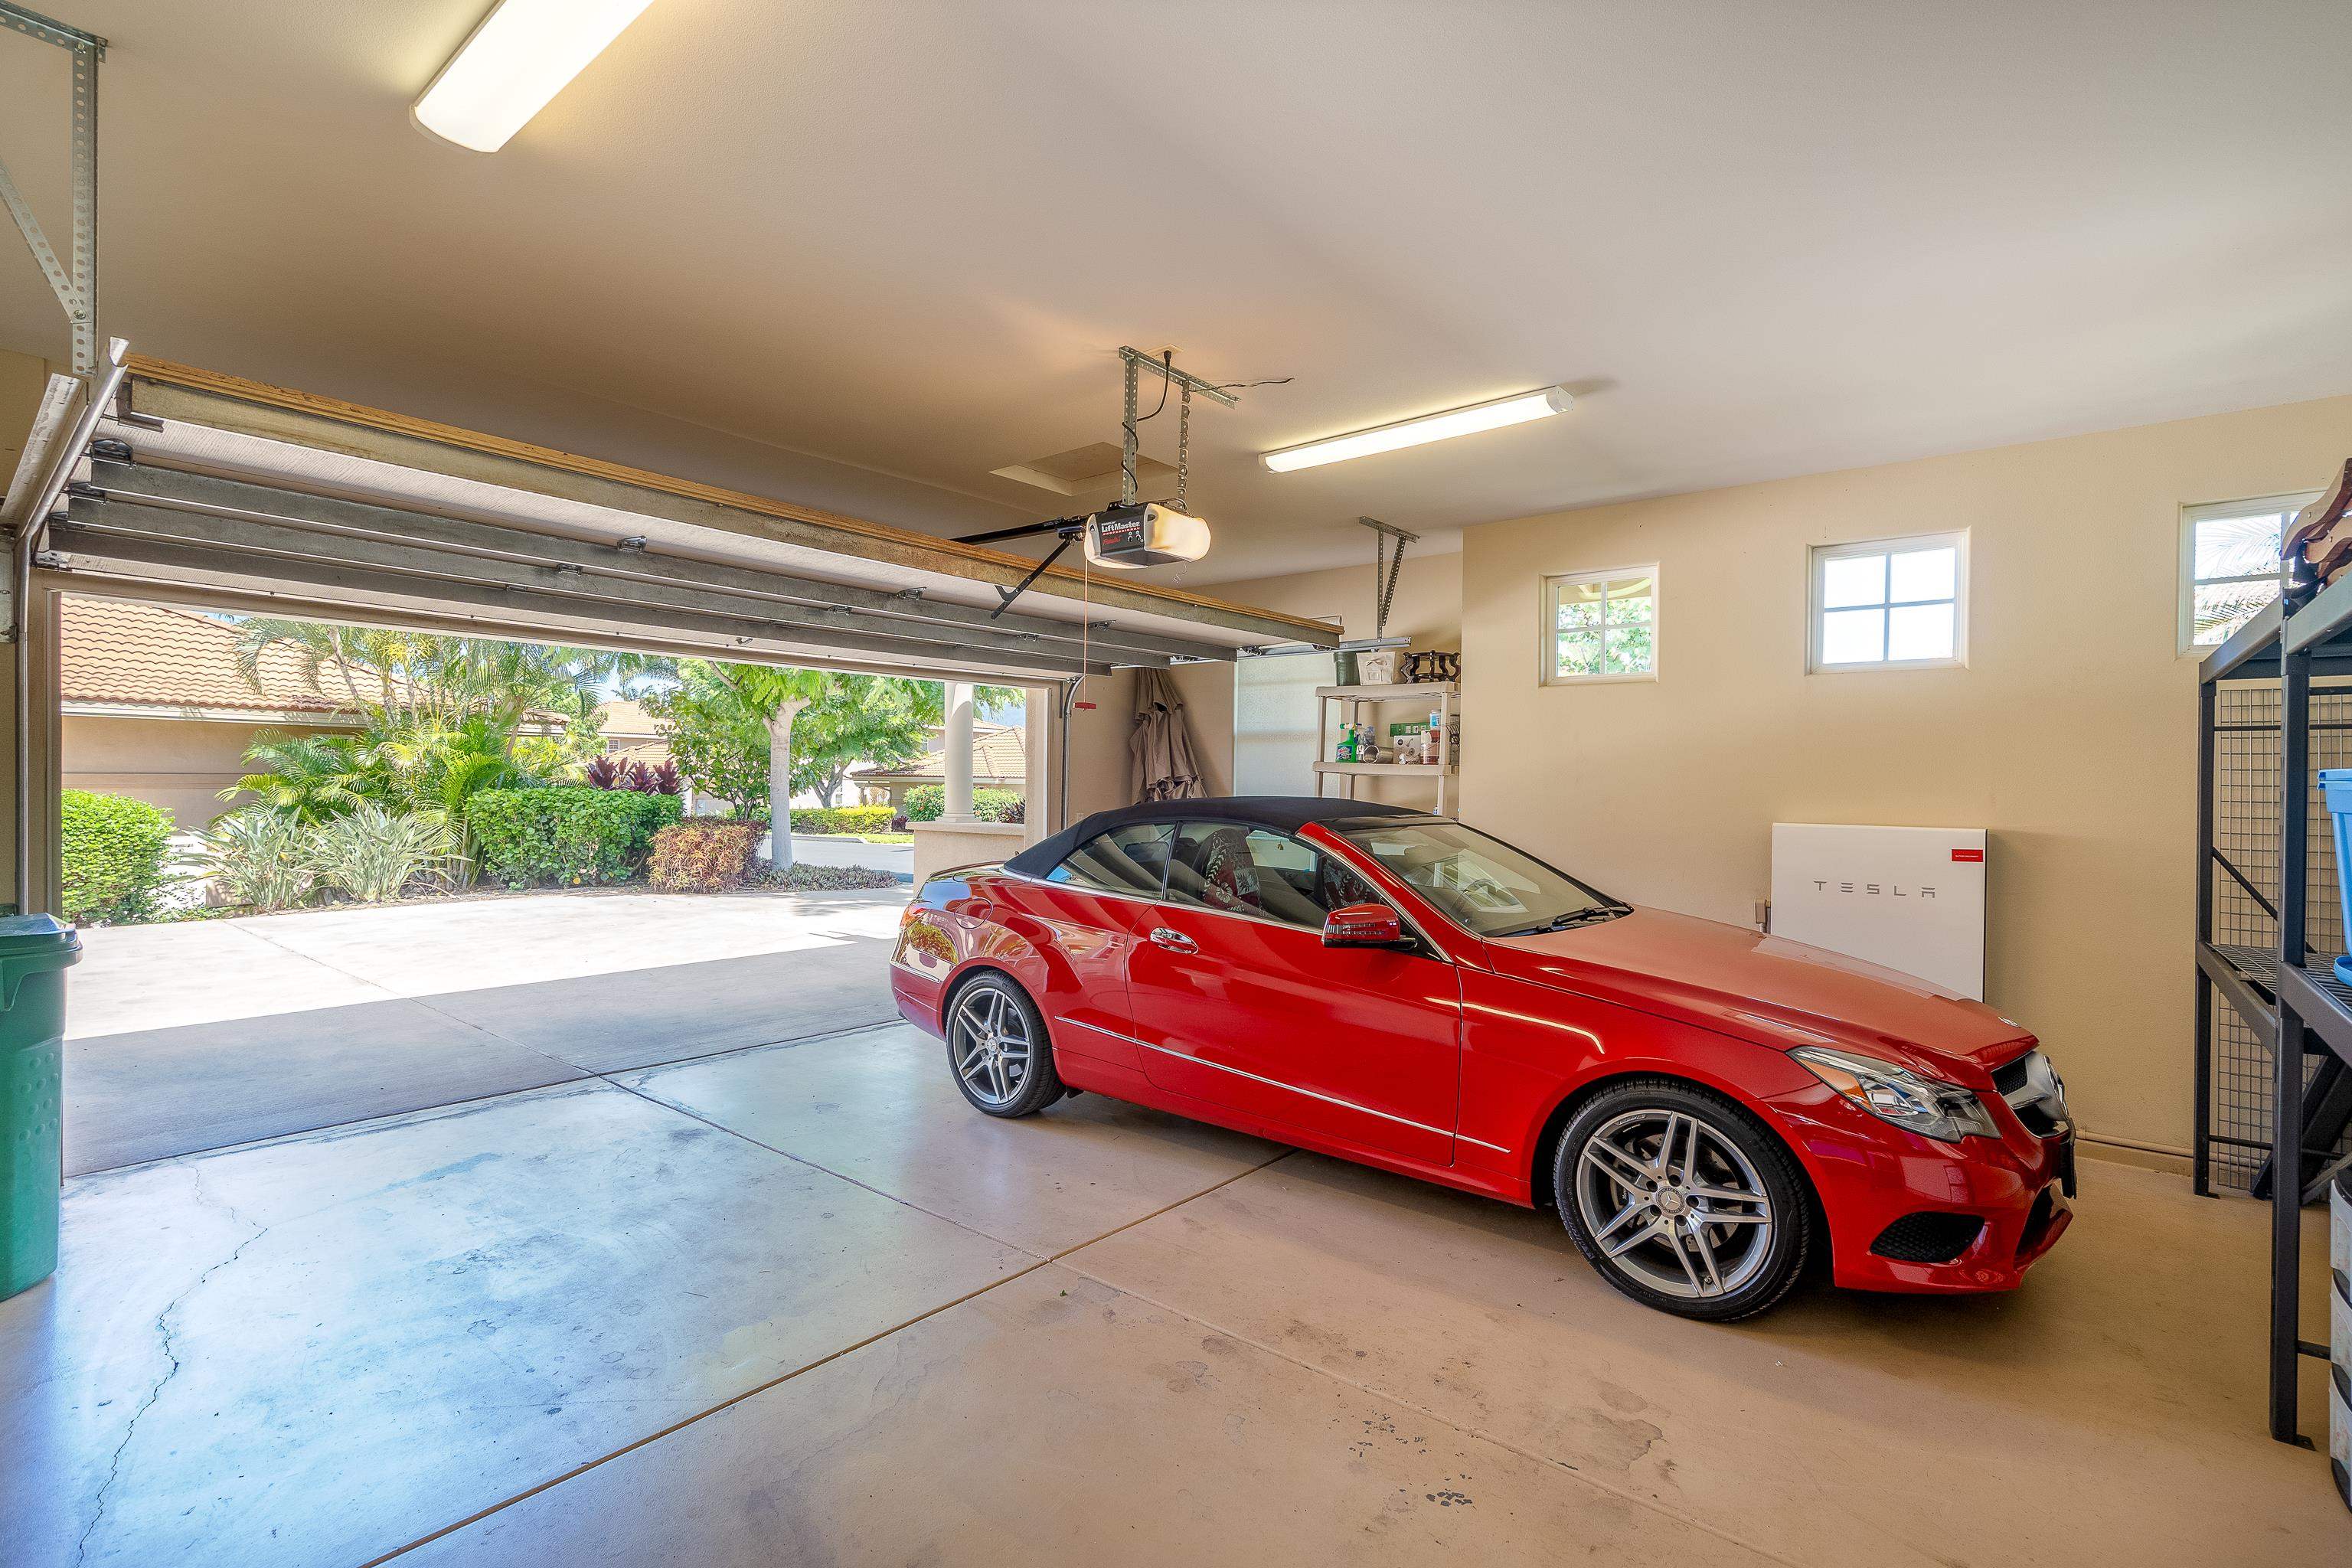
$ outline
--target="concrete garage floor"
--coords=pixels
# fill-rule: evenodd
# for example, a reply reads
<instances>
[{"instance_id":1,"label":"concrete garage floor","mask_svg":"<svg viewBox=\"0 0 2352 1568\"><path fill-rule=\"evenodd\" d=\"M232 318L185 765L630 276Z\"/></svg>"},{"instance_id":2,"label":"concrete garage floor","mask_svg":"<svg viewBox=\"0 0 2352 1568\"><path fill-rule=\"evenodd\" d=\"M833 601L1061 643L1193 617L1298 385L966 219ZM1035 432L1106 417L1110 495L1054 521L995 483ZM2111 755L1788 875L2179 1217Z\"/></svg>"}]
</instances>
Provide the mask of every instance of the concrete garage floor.
<instances>
[{"instance_id":1,"label":"concrete garage floor","mask_svg":"<svg viewBox=\"0 0 2352 1568\"><path fill-rule=\"evenodd\" d=\"M68 1192L67 1258L57 1280L0 1307L0 1506L10 1563L478 1564L1476 1562L1709 1564L2343 1563L2352 1531L2318 1459L2262 1436L2263 1211L2190 1196L2179 1179L2091 1163L2078 1226L2019 1296L1958 1302L1806 1291L1760 1324L1706 1329L1638 1310L1590 1275L1553 1220L1085 1096L1023 1123L982 1119L955 1097L937 1043L894 1024L79 1178Z\"/></svg>"},{"instance_id":2,"label":"concrete garage floor","mask_svg":"<svg viewBox=\"0 0 2352 1568\"><path fill-rule=\"evenodd\" d=\"M887 994L886 962L905 891L688 897L615 892L467 900L85 931L85 961L69 974L67 1171L79 1173L877 1022L896 1016Z\"/></svg>"}]
</instances>

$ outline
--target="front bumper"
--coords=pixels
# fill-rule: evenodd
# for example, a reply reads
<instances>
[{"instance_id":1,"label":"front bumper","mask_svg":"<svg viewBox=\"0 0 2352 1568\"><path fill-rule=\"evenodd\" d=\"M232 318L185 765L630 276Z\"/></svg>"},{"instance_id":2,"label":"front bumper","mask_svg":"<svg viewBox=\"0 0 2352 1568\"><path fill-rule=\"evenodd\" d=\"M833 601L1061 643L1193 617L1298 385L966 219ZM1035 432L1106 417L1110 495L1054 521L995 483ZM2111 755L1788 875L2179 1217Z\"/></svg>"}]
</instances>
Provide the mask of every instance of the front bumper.
<instances>
[{"instance_id":1,"label":"front bumper","mask_svg":"<svg viewBox=\"0 0 2352 1568\"><path fill-rule=\"evenodd\" d=\"M2074 1218L2062 1182L2072 1160L2071 1132L2044 1138L2030 1133L2005 1104L1990 1100L2001 1138L1969 1137L1953 1145L1926 1139L1874 1118L1823 1085L1764 1100L1763 1105L1812 1177L1827 1219L1834 1282L1842 1287L1903 1292L1985 1292L2016 1289L2028 1268L2057 1242ZM1971 1242L1947 1261L1915 1261L1872 1250L1895 1222L1921 1214L1970 1215L1983 1222Z\"/></svg>"}]
</instances>

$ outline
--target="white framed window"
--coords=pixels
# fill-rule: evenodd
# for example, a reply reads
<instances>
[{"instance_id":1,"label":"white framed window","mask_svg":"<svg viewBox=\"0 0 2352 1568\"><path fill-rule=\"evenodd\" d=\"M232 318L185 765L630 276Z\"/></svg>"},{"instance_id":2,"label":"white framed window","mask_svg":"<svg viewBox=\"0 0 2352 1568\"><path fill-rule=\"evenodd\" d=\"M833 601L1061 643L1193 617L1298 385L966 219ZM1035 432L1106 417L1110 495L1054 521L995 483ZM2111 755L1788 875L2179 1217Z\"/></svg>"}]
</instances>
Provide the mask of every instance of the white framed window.
<instances>
[{"instance_id":1,"label":"white framed window","mask_svg":"<svg viewBox=\"0 0 2352 1568\"><path fill-rule=\"evenodd\" d=\"M2277 596L2281 546L2284 531L2295 513L2315 498L2316 491L2301 494L2182 507L2179 542L2179 651L2185 654L2219 645Z\"/></svg>"},{"instance_id":2,"label":"white framed window","mask_svg":"<svg viewBox=\"0 0 2352 1568\"><path fill-rule=\"evenodd\" d=\"M1810 669L1815 671L1953 667L1966 664L1968 534L1962 531L1813 547L1811 557Z\"/></svg>"},{"instance_id":3,"label":"white framed window","mask_svg":"<svg viewBox=\"0 0 2352 1568\"><path fill-rule=\"evenodd\" d=\"M1659 629L1659 568L1653 565L1552 575L1544 578L1540 679L1546 684L1656 679Z\"/></svg>"}]
</instances>

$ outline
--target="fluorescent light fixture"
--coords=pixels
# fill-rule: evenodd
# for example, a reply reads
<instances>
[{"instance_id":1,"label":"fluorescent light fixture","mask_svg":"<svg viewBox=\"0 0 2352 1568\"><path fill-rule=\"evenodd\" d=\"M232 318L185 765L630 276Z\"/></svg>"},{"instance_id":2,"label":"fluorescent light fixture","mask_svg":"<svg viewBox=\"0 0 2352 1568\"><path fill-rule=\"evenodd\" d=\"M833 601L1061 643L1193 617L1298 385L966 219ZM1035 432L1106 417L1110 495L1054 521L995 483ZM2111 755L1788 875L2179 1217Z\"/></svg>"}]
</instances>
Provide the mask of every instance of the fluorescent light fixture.
<instances>
[{"instance_id":1,"label":"fluorescent light fixture","mask_svg":"<svg viewBox=\"0 0 2352 1568\"><path fill-rule=\"evenodd\" d=\"M478 153L498 152L648 7L652 0L499 0L415 103L412 113L418 123L435 135Z\"/></svg>"},{"instance_id":2,"label":"fluorescent light fixture","mask_svg":"<svg viewBox=\"0 0 2352 1568\"><path fill-rule=\"evenodd\" d=\"M1261 454L1261 462L1271 471L1286 472L1527 422L1567 411L1574 399L1563 387L1554 386Z\"/></svg>"}]
</instances>

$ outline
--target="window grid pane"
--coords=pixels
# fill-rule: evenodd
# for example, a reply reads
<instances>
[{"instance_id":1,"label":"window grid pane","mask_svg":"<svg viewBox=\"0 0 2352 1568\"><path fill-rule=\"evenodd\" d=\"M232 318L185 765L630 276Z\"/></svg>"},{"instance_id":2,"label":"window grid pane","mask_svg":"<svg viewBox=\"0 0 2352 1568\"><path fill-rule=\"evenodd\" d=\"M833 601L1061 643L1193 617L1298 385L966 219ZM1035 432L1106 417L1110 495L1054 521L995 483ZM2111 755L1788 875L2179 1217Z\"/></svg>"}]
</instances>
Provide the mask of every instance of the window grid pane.
<instances>
[{"instance_id":1,"label":"window grid pane","mask_svg":"<svg viewBox=\"0 0 2352 1568\"><path fill-rule=\"evenodd\" d=\"M2221 580L2248 578L2276 572L2286 513L2265 512L2236 517L2200 518L2193 526L2194 581L2200 584Z\"/></svg>"},{"instance_id":2,"label":"window grid pane","mask_svg":"<svg viewBox=\"0 0 2352 1568\"><path fill-rule=\"evenodd\" d=\"M1886 611L1879 606L1863 609L1828 611L1822 616L1822 662L1825 665L1880 662L1885 661Z\"/></svg>"},{"instance_id":3,"label":"window grid pane","mask_svg":"<svg viewBox=\"0 0 2352 1568\"><path fill-rule=\"evenodd\" d=\"M1890 557L1890 604L1920 604L1954 601L1957 594L1957 549L1949 546L1928 550L1897 552Z\"/></svg>"},{"instance_id":4,"label":"window grid pane","mask_svg":"<svg viewBox=\"0 0 2352 1568\"><path fill-rule=\"evenodd\" d=\"M2201 584L2195 586L2192 605L2192 647L2216 646L2223 642L2277 596L2280 585L2275 579L2231 580L2215 584Z\"/></svg>"},{"instance_id":5,"label":"window grid pane","mask_svg":"<svg viewBox=\"0 0 2352 1568\"><path fill-rule=\"evenodd\" d=\"M1822 607L1832 609L1884 605L1886 601L1886 575L1887 557L1882 553L1824 557L1822 564Z\"/></svg>"}]
</instances>

